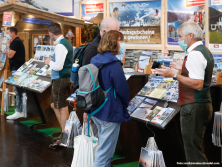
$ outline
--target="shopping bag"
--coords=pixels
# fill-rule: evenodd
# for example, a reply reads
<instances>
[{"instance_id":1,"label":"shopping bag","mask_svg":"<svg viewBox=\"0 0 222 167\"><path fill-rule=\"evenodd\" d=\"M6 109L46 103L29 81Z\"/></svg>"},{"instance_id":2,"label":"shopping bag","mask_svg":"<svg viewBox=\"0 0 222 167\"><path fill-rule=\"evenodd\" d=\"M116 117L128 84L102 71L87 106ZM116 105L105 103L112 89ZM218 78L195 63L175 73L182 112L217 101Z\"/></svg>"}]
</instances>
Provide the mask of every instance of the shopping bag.
<instances>
[{"instance_id":1,"label":"shopping bag","mask_svg":"<svg viewBox=\"0 0 222 167\"><path fill-rule=\"evenodd\" d=\"M65 129L63 133L62 131L61 140L61 145L65 147L72 148L74 147L74 138L79 135L81 135L82 131L82 127L78 117L75 111L72 111L70 114L69 118L66 122Z\"/></svg>"},{"instance_id":2,"label":"shopping bag","mask_svg":"<svg viewBox=\"0 0 222 167\"><path fill-rule=\"evenodd\" d=\"M23 117L26 118L27 118L27 96L25 92L22 94L22 107Z\"/></svg>"},{"instance_id":3,"label":"shopping bag","mask_svg":"<svg viewBox=\"0 0 222 167\"><path fill-rule=\"evenodd\" d=\"M72 163L71 167L93 167L93 165L95 158L96 152L98 145L98 138L94 137L91 126L90 125L91 136L89 137L85 135L84 134L84 124L83 122L82 134L76 137L75 136L74 143L74 154Z\"/></svg>"}]
</instances>

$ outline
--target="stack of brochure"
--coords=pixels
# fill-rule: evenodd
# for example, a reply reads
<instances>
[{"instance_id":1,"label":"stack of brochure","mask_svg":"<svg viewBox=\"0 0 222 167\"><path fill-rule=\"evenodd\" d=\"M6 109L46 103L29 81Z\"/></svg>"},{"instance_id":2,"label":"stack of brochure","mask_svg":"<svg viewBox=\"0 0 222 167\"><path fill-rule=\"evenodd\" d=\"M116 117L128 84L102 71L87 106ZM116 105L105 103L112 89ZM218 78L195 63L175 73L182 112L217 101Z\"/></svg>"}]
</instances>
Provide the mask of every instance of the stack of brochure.
<instances>
[{"instance_id":1,"label":"stack of brochure","mask_svg":"<svg viewBox=\"0 0 222 167\"><path fill-rule=\"evenodd\" d=\"M149 166L147 167L164 167L166 166L164 160L162 151L158 150L158 146L157 148L156 143L153 137L149 138L149 139L146 147L141 149L141 152L139 162L139 167L141 166L141 167L145 166L145 167Z\"/></svg>"},{"instance_id":2,"label":"stack of brochure","mask_svg":"<svg viewBox=\"0 0 222 167\"><path fill-rule=\"evenodd\" d=\"M36 60L41 60L43 61L47 59L45 58L52 57L53 57L55 48L55 46L42 45L38 45L36 48L36 50L34 58Z\"/></svg>"},{"instance_id":3,"label":"stack of brochure","mask_svg":"<svg viewBox=\"0 0 222 167\"><path fill-rule=\"evenodd\" d=\"M61 145L65 147L72 148L74 148L74 138L79 135L81 135L82 131L82 127L78 117L75 111L72 111L70 114L69 118L66 122L65 129L63 133L62 131L61 141Z\"/></svg>"},{"instance_id":4,"label":"stack of brochure","mask_svg":"<svg viewBox=\"0 0 222 167\"><path fill-rule=\"evenodd\" d=\"M139 96L135 96L129 103L129 105L127 109L130 115L131 114L132 114L134 110L138 107L145 98L146 97Z\"/></svg>"},{"instance_id":5,"label":"stack of brochure","mask_svg":"<svg viewBox=\"0 0 222 167\"><path fill-rule=\"evenodd\" d=\"M215 146L221 147L222 145L222 136L221 132L222 134L222 128L221 130L222 124L222 112L215 112L214 119L214 123L212 137L212 141Z\"/></svg>"}]
</instances>

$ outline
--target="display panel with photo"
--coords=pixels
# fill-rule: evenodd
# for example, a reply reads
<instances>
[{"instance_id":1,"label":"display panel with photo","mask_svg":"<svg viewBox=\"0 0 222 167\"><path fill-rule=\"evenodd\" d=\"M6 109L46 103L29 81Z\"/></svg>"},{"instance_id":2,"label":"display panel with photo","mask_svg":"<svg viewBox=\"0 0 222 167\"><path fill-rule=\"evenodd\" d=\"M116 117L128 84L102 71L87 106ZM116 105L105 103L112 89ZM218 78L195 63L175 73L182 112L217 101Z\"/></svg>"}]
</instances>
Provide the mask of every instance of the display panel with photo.
<instances>
[{"instance_id":1,"label":"display panel with photo","mask_svg":"<svg viewBox=\"0 0 222 167\"><path fill-rule=\"evenodd\" d=\"M126 2L110 3L109 5L110 17L112 17L116 18L119 22L120 26L120 30L124 35L124 42L127 44L160 44L161 42L160 23L161 25L161 1L159 0L155 0L151 1L144 1Z\"/></svg>"}]
</instances>

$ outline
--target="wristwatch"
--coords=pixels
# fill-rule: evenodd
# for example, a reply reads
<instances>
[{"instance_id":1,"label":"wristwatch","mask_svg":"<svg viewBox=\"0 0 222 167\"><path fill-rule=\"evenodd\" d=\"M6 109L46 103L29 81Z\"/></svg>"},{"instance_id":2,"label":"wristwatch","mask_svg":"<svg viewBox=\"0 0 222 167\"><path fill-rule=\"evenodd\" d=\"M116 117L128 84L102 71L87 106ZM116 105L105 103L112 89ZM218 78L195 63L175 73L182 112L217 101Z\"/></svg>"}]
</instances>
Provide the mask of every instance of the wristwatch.
<instances>
[{"instance_id":1,"label":"wristwatch","mask_svg":"<svg viewBox=\"0 0 222 167\"><path fill-rule=\"evenodd\" d=\"M173 80L177 80L177 73L173 76Z\"/></svg>"},{"instance_id":2,"label":"wristwatch","mask_svg":"<svg viewBox=\"0 0 222 167\"><path fill-rule=\"evenodd\" d=\"M11 47L9 46L6 47L7 49Z\"/></svg>"}]
</instances>

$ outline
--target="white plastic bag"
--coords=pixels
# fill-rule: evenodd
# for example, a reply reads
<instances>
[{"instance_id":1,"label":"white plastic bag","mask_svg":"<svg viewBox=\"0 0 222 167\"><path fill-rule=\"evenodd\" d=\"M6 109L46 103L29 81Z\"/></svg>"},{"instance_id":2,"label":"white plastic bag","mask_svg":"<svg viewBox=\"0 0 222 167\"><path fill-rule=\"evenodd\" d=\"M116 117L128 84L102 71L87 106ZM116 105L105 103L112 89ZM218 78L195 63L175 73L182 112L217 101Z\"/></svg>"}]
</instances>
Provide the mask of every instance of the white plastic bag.
<instances>
[{"instance_id":1,"label":"white plastic bag","mask_svg":"<svg viewBox=\"0 0 222 167\"><path fill-rule=\"evenodd\" d=\"M9 104L9 89L7 88L5 88L4 97L4 111L7 112L8 112Z\"/></svg>"},{"instance_id":2,"label":"white plastic bag","mask_svg":"<svg viewBox=\"0 0 222 167\"><path fill-rule=\"evenodd\" d=\"M22 110L24 118L27 118L27 96L25 92L23 93L22 94Z\"/></svg>"},{"instance_id":3,"label":"white plastic bag","mask_svg":"<svg viewBox=\"0 0 222 167\"><path fill-rule=\"evenodd\" d=\"M93 133L91 129L91 125L90 124L91 137L84 135L84 124L83 122L82 135L75 137L74 142L74 155L71 167L93 167L93 165L95 158L96 151L98 147L98 138L94 137Z\"/></svg>"}]
</instances>

